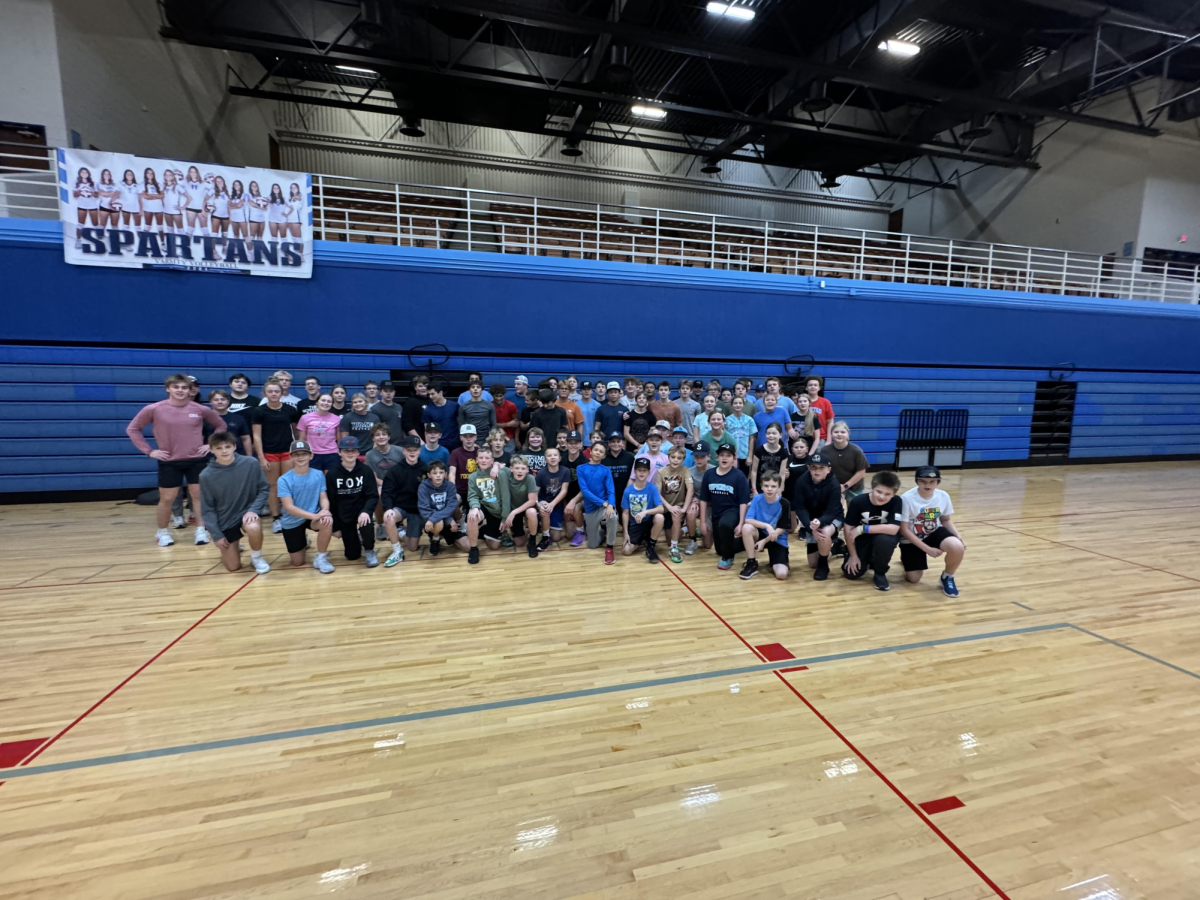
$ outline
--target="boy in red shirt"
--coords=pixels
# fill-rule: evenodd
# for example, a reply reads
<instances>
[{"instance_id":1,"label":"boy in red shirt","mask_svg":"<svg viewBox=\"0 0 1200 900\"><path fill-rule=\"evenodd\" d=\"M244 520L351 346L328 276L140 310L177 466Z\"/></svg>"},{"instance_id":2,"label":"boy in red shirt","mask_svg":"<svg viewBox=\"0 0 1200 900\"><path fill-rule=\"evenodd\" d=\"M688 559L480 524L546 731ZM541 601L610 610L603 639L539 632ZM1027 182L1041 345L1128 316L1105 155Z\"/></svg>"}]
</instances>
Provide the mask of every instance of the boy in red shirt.
<instances>
[{"instance_id":1,"label":"boy in red shirt","mask_svg":"<svg viewBox=\"0 0 1200 900\"><path fill-rule=\"evenodd\" d=\"M505 398L506 387L502 384L497 382L492 385L490 389L496 412L496 425L504 430L507 438L509 447L515 447L517 433L520 423L519 413L516 404Z\"/></svg>"},{"instance_id":2,"label":"boy in red shirt","mask_svg":"<svg viewBox=\"0 0 1200 900\"><path fill-rule=\"evenodd\" d=\"M823 380L820 376L811 375L806 378L805 388L810 400L811 407L818 412L821 425L819 436L822 443L830 441L828 430L834 420L834 411L830 401L819 395L823 389Z\"/></svg>"}]
</instances>

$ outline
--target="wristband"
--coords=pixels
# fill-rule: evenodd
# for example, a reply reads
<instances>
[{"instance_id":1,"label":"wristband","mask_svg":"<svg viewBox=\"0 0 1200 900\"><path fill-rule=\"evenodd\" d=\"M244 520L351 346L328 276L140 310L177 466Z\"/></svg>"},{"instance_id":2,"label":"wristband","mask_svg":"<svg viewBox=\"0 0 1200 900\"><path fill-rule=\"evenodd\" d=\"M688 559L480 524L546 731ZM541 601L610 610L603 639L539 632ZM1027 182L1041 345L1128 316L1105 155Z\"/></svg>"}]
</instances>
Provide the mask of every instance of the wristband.
<instances>
[{"instance_id":1,"label":"wristband","mask_svg":"<svg viewBox=\"0 0 1200 900\"><path fill-rule=\"evenodd\" d=\"M862 530L864 534L869 533L869 524L864 524Z\"/></svg>"}]
</instances>

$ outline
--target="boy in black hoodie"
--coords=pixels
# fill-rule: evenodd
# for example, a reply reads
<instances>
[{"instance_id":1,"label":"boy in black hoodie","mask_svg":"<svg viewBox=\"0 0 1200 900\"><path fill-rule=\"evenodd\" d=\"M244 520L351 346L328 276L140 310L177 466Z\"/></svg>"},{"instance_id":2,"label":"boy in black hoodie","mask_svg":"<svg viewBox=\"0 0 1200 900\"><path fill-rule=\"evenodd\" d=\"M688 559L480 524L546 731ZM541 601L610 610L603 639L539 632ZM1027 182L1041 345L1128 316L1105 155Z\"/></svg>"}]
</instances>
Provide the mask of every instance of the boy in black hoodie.
<instances>
[{"instance_id":1,"label":"boy in black hoodie","mask_svg":"<svg viewBox=\"0 0 1200 900\"><path fill-rule=\"evenodd\" d=\"M359 440L353 436L346 436L338 443L340 462L326 471L326 490L334 522L333 531L340 531L346 559L353 561L364 555L367 567L374 567L379 564L374 548L373 513L378 502L379 495L373 471L359 459Z\"/></svg>"},{"instance_id":2,"label":"boy in black hoodie","mask_svg":"<svg viewBox=\"0 0 1200 900\"><path fill-rule=\"evenodd\" d=\"M807 468L794 485L792 507L800 522L799 535L805 538L809 566L814 569L813 580L827 580L829 572L829 558L833 543L844 519L839 481L832 473L830 461L819 452L808 457Z\"/></svg>"},{"instance_id":3,"label":"boy in black hoodie","mask_svg":"<svg viewBox=\"0 0 1200 900\"><path fill-rule=\"evenodd\" d=\"M385 567L391 567L404 560L404 548L400 542L403 537L409 551L416 551L424 524L419 514L417 490L427 471L426 465L419 460L422 443L420 438L410 434L403 438L400 445L405 459L387 471L382 486L382 505L384 509L384 526L392 546L392 552L384 563Z\"/></svg>"}]
</instances>

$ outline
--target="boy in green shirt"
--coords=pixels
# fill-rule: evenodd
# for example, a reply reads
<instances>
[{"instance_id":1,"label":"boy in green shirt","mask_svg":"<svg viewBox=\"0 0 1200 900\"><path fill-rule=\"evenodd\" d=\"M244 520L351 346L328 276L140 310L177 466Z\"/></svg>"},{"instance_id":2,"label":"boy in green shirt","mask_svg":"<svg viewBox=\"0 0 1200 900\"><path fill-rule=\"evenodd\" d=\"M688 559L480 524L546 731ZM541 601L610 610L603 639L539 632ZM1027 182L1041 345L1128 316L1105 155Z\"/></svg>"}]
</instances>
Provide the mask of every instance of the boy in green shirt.
<instances>
[{"instance_id":1,"label":"boy in green shirt","mask_svg":"<svg viewBox=\"0 0 1200 900\"><path fill-rule=\"evenodd\" d=\"M510 460L508 467L502 470L497 478L501 507L502 530L511 530L513 541L516 546L528 545L528 556L535 559L538 554L536 541L528 538L537 534L538 520L537 508L538 490L535 478L529 473L529 461L524 455L517 455Z\"/></svg>"}]
</instances>

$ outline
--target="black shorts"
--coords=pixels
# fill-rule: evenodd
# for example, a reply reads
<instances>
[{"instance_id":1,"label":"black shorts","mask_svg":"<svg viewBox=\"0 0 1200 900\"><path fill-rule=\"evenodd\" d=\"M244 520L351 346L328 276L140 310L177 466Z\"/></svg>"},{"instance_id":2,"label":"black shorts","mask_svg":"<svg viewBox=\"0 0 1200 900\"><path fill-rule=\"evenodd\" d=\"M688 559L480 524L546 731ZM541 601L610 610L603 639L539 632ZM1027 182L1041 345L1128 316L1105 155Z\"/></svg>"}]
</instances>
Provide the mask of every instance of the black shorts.
<instances>
[{"instance_id":1,"label":"black shorts","mask_svg":"<svg viewBox=\"0 0 1200 900\"><path fill-rule=\"evenodd\" d=\"M769 565L774 566L779 565L790 568L789 555L789 548L780 544L776 541L771 541L766 544L764 549L768 556ZM760 528L758 531L758 540L764 539L767 535L766 531Z\"/></svg>"},{"instance_id":2,"label":"black shorts","mask_svg":"<svg viewBox=\"0 0 1200 900\"><path fill-rule=\"evenodd\" d=\"M311 530L315 531L319 530L313 521L307 520L292 528L283 528L282 533L287 553L295 553L305 550L307 546L307 531Z\"/></svg>"},{"instance_id":3,"label":"black shorts","mask_svg":"<svg viewBox=\"0 0 1200 900\"><path fill-rule=\"evenodd\" d=\"M486 510L481 508L484 518L483 522L480 527L480 533L486 538L496 541L500 539L503 529L502 527L503 521L500 517L492 514ZM521 520L522 529L524 525L524 518L522 515ZM516 529L516 524L514 521L514 532Z\"/></svg>"},{"instance_id":4,"label":"black shorts","mask_svg":"<svg viewBox=\"0 0 1200 900\"><path fill-rule=\"evenodd\" d=\"M899 544L902 565L905 572L926 570L928 566L928 556L924 551L908 542ZM931 547L940 548L945 539L953 536L949 530L943 526L923 538L923 543Z\"/></svg>"},{"instance_id":5,"label":"black shorts","mask_svg":"<svg viewBox=\"0 0 1200 900\"><path fill-rule=\"evenodd\" d=\"M631 514L626 534L626 539L629 544L637 546L647 542L651 538L654 522L654 516L648 516L640 523L635 522Z\"/></svg>"},{"instance_id":6,"label":"black shorts","mask_svg":"<svg viewBox=\"0 0 1200 900\"><path fill-rule=\"evenodd\" d=\"M158 460L158 488L177 488L182 487L185 477L189 485L198 485L200 473L205 469L208 463L208 456L191 459L185 459L166 461Z\"/></svg>"},{"instance_id":7,"label":"black shorts","mask_svg":"<svg viewBox=\"0 0 1200 900\"><path fill-rule=\"evenodd\" d=\"M231 545L240 540L243 535L243 532L240 524L223 531L223 536Z\"/></svg>"}]
</instances>

